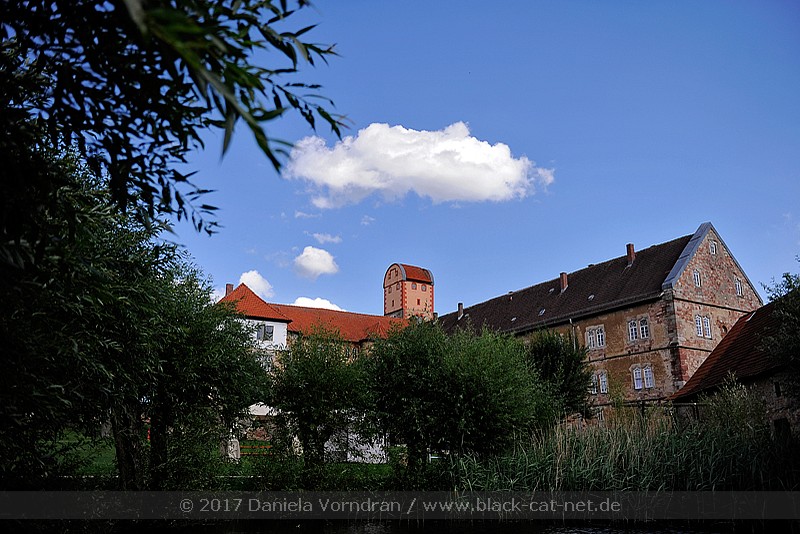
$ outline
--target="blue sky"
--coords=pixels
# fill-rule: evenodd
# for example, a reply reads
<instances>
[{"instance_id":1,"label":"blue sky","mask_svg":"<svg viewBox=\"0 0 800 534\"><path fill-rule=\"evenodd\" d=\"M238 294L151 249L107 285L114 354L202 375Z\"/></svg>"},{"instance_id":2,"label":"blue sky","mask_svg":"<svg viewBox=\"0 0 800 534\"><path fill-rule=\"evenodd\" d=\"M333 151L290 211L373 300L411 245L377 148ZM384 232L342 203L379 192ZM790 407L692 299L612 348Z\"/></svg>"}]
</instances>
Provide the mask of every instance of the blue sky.
<instances>
[{"instance_id":1,"label":"blue sky","mask_svg":"<svg viewBox=\"0 0 800 534\"><path fill-rule=\"evenodd\" d=\"M190 162L200 186L218 190L203 200L219 207L220 232L210 238L178 223L177 236L218 288L245 279L270 302L293 303L299 298L322 299L349 311L382 314L382 281L385 270L393 261L428 267L435 275L436 311L442 314L503 294L624 254L626 242L640 249L694 232L701 223L711 221L757 288L787 271L800 272L800 267L800 96L800 3L789 1L618 2L574 1L489 2L481 1L392 2L319 0L297 21L318 23L309 40L335 44L340 56L325 65L303 68L302 80L319 84L351 123L342 142L324 128L315 133L293 116L269 124L270 135L298 144L283 176L275 172L241 125L227 154L220 159L221 137L208 135L205 149ZM265 54L256 60L268 64L274 57Z\"/></svg>"}]
</instances>

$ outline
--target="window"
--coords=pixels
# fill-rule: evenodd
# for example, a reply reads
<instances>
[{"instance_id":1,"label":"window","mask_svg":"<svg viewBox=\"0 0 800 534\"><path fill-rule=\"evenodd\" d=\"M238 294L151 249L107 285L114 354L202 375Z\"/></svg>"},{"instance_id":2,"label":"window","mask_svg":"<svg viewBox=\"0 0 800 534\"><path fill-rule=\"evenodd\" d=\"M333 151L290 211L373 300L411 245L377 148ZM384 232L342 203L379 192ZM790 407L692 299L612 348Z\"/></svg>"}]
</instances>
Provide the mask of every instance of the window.
<instances>
[{"instance_id":1,"label":"window","mask_svg":"<svg viewBox=\"0 0 800 534\"><path fill-rule=\"evenodd\" d=\"M693 277L694 283L696 287L701 287L701 280L700 271L696 269L693 272Z\"/></svg>"},{"instance_id":2,"label":"window","mask_svg":"<svg viewBox=\"0 0 800 534\"><path fill-rule=\"evenodd\" d=\"M420 299L417 299L417 305L420 305L421 302Z\"/></svg>"},{"instance_id":3,"label":"window","mask_svg":"<svg viewBox=\"0 0 800 534\"><path fill-rule=\"evenodd\" d=\"M638 337L638 327L636 319L629 321L628 325L629 335L629 340L631 341L635 341Z\"/></svg>"},{"instance_id":4,"label":"window","mask_svg":"<svg viewBox=\"0 0 800 534\"><path fill-rule=\"evenodd\" d=\"M742 282L737 276L735 279L735 292L737 296L743 296L743 289Z\"/></svg>"},{"instance_id":5,"label":"window","mask_svg":"<svg viewBox=\"0 0 800 534\"><path fill-rule=\"evenodd\" d=\"M782 397L782 393L781 384L777 381L773 383L774 389L775 397Z\"/></svg>"},{"instance_id":6,"label":"window","mask_svg":"<svg viewBox=\"0 0 800 534\"><path fill-rule=\"evenodd\" d=\"M273 341L274 331L274 325L258 324L256 331L256 338L257 340L270 342Z\"/></svg>"},{"instance_id":7,"label":"window","mask_svg":"<svg viewBox=\"0 0 800 534\"><path fill-rule=\"evenodd\" d=\"M422 284L421 287L422 291L427 291L427 286L426 284Z\"/></svg>"},{"instance_id":8,"label":"window","mask_svg":"<svg viewBox=\"0 0 800 534\"><path fill-rule=\"evenodd\" d=\"M590 393L594 395L596 395L598 391L598 377L596 374L592 374L591 378Z\"/></svg>"},{"instance_id":9,"label":"window","mask_svg":"<svg viewBox=\"0 0 800 534\"><path fill-rule=\"evenodd\" d=\"M591 328L589 329L588 329L586 334L587 340L587 348L592 349L596 348L596 330L592 328Z\"/></svg>"},{"instance_id":10,"label":"window","mask_svg":"<svg viewBox=\"0 0 800 534\"><path fill-rule=\"evenodd\" d=\"M416 290L417 288L417 284L413 282L412 281L411 288L412 290Z\"/></svg>"},{"instance_id":11,"label":"window","mask_svg":"<svg viewBox=\"0 0 800 534\"><path fill-rule=\"evenodd\" d=\"M704 316L706 317L703 317L703 327L705 335L705 337L710 338L712 337L711 332L710 320L708 316Z\"/></svg>"},{"instance_id":12,"label":"window","mask_svg":"<svg viewBox=\"0 0 800 534\"><path fill-rule=\"evenodd\" d=\"M392 293L392 286L389 286L388 291L388 293Z\"/></svg>"},{"instance_id":13,"label":"window","mask_svg":"<svg viewBox=\"0 0 800 534\"><path fill-rule=\"evenodd\" d=\"M401 289L401 284L402 283L398 282L396 284L396 289Z\"/></svg>"},{"instance_id":14,"label":"window","mask_svg":"<svg viewBox=\"0 0 800 534\"><path fill-rule=\"evenodd\" d=\"M633 376L633 382L635 390L641 390L643 386L642 379L642 368L637 367L632 370Z\"/></svg>"},{"instance_id":15,"label":"window","mask_svg":"<svg viewBox=\"0 0 800 534\"><path fill-rule=\"evenodd\" d=\"M710 241L710 251L711 255L716 255L717 251L717 242L715 241Z\"/></svg>"},{"instance_id":16,"label":"window","mask_svg":"<svg viewBox=\"0 0 800 534\"><path fill-rule=\"evenodd\" d=\"M654 381L652 369L649 365L643 368L644 387L649 389L654 387Z\"/></svg>"},{"instance_id":17,"label":"window","mask_svg":"<svg viewBox=\"0 0 800 534\"><path fill-rule=\"evenodd\" d=\"M640 336L643 339L649 338L649 323L647 318L641 318L639 322Z\"/></svg>"},{"instance_id":18,"label":"window","mask_svg":"<svg viewBox=\"0 0 800 534\"><path fill-rule=\"evenodd\" d=\"M601 371L598 375L599 389L601 394L608 394L608 380L606 371Z\"/></svg>"},{"instance_id":19,"label":"window","mask_svg":"<svg viewBox=\"0 0 800 534\"><path fill-rule=\"evenodd\" d=\"M703 328L702 319L700 315L696 315L695 317L696 333L698 337L703 337Z\"/></svg>"},{"instance_id":20,"label":"window","mask_svg":"<svg viewBox=\"0 0 800 534\"><path fill-rule=\"evenodd\" d=\"M605 346L605 334L603 325L596 327L588 328L586 333L587 343L587 348L592 349L601 348Z\"/></svg>"}]
</instances>

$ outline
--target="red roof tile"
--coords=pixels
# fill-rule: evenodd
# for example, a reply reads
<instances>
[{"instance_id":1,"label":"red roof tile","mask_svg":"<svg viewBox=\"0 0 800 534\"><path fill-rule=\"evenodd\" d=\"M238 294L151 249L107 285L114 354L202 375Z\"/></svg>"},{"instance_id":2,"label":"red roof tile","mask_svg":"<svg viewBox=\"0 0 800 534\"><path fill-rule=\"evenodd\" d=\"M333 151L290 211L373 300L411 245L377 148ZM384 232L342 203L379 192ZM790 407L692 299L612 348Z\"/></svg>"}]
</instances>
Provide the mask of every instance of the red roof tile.
<instances>
[{"instance_id":1,"label":"red roof tile","mask_svg":"<svg viewBox=\"0 0 800 534\"><path fill-rule=\"evenodd\" d=\"M406 280L415 281L433 284L434 282L432 274L429 270L419 267L406 264L399 264L404 271Z\"/></svg>"},{"instance_id":2,"label":"red roof tile","mask_svg":"<svg viewBox=\"0 0 800 534\"><path fill-rule=\"evenodd\" d=\"M774 312L776 302L772 302L755 311L741 317L682 388L670 397L670 400L685 401L703 392L707 392L721 385L731 373L740 382L755 378L782 365L779 361L760 349L761 340L775 332L778 325L778 319Z\"/></svg>"},{"instance_id":3,"label":"red roof tile","mask_svg":"<svg viewBox=\"0 0 800 534\"><path fill-rule=\"evenodd\" d=\"M406 320L388 317L317 308L312 308L282 304L267 303L248 288L245 284L241 284L231 293L219 302L235 302L238 310L247 317L273 320L288 322L288 331L299 334L308 335L321 328L338 332L346 342L361 342L376 336L385 337L393 327L401 327L407 324Z\"/></svg>"},{"instance_id":4,"label":"red roof tile","mask_svg":"<svg viewBox=\"0 0 800 534\"><path fill-rule=\"evenodd\" d=\"M230 293L221 299L219 302L230 302L235 304L238 311L247 317L252 318L266 319L275 321L289 323L291 319L284 315L274 306L266 302L253 292L246 284L241 284Z\"/></svg>"}]
</instances>

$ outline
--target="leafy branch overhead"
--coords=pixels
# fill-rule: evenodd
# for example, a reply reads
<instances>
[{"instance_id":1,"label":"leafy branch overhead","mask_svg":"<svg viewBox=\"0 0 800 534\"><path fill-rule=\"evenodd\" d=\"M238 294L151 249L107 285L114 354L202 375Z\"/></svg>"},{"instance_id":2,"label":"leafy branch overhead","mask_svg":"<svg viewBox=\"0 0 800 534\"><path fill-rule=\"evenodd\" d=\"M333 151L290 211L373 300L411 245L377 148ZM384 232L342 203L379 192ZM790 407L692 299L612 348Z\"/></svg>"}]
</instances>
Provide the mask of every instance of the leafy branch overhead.
<instances>
[{"instance_id":1,"label":"leafy branch overhead","mask_svg":"<svg viewBox=\"0 0 800 534\"><path fill-rule=\"evenodd\" d=\"M24 0L5 3L0 19L1 56L0 75L2 112L20 112L43 123L52 138L67 145L74 144L96 174L109 175L114 202L124 208L136 206L148 217L159 211L191 219L198 230L211 231L216 224L205 219L215 208L198 202L204 191L190 184L191 175L178 170L190 151L203 145L201 134L208 128L223 130L223 153L229 148L236 123L242 119L271 163L278 170L290 144L271 137L264 125L289 111L297 111L313 129L320 121L339 136L344 117L331 113L332 102L318 93L319 85L290 81L301 63L313 64L335 54L332 46L313 44L303 39L315 26L305 26L293 31L281 29L298 10L308 6L307 0L298 0L290 7L286 1L236 0ZM272 51L273 68L257 65L253 58Z\"/></svg>"}]
</instances>

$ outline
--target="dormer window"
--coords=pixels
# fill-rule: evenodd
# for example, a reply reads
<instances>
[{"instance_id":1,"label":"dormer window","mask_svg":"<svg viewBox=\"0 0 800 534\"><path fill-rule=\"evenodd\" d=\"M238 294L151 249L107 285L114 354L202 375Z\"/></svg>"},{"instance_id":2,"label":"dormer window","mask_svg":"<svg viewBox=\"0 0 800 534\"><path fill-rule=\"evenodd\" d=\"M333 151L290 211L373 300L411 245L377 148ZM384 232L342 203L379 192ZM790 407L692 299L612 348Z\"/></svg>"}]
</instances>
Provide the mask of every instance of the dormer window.
<instances>
[{"instance_id":1,"label":"dormer window","mask_svg":"<svg viewBox=\"0 0 800 534\"><path fill-rule=\"evenodd\" d=\"M717 242L715 241L710 241L709 247L710 249L710 254L712 255L716 255L717 251Z\"/></svg>"}]
</instances>

